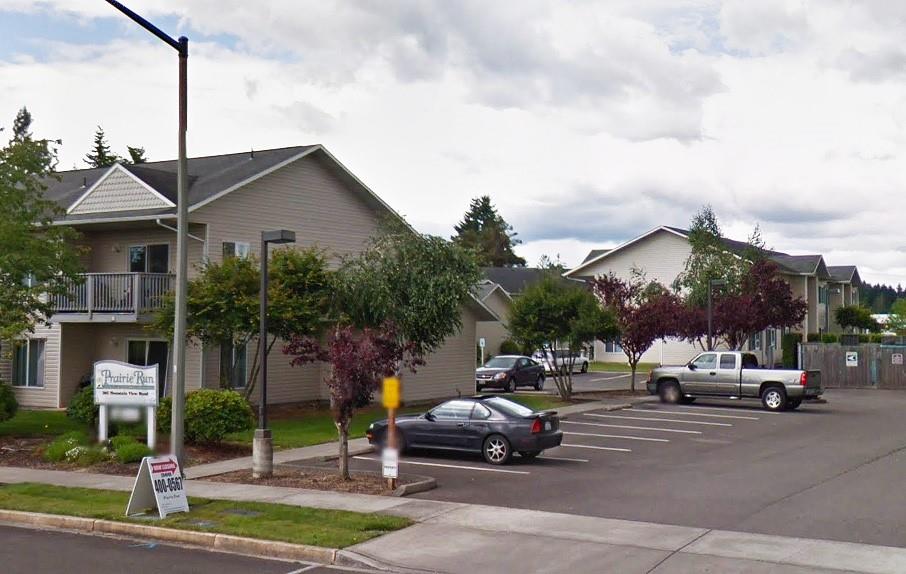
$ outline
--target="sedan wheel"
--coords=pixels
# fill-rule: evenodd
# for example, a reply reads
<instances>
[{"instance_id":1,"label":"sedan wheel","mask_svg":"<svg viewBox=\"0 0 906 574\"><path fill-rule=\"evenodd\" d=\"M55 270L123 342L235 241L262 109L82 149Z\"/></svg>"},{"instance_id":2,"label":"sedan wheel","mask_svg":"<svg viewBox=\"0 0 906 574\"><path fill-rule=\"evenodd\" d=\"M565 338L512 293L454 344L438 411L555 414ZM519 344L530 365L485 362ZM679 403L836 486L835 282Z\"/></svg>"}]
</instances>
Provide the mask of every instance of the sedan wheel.
<instances>
[{"instance_id":1,"label":"sedan wheel","mask_svg":"<svg viewBox=\"0 0 906 574\"><path fill-rule=\"evenodd\" d=\"M784 389L780 387L770 387L763 392L762 397L763 406L770 411L781 411L785 409L787 401L786 393Z\"/></svg>"},{"instance_id":2,"label":"sedan wheel","mask_svg":"<svg viewBox=\"0 0 906 574\"><path fill-rule=\"evenodd\" d=\"M509 441L503 435L492 435L485 439L483 447L483 455L486 461L493 465L502 465L507 463L512 455Z\"/></svg>"},{"instance_id":3,"label":"sedan wheel","mask_svg":"<svg viewBox=\"0 0 906 574\"><path fill-rule=\"evenodd\" d=\"M513 378L509 378L506 382L504 386L504 391L508 393L513 393L515 390L515 386L516 388L515 382Z\"/></svg>"},{"instance_id":4,"label":"sedan wheel","mask_svg":"<svg viewBox=\"0 0 906 574\"><path fill-rule=\"evenodd\" d=\"M584 362L581 367L581 373L587 373L589 367L587 362Z\"/></svg>"},{"instance_id":5,"label":"sedan wheel","mask_svg":"<svg viewBox=\"0 0 906 574\"><path fill-rule=\"evenodd\" d=\"M543 390L544 384L544 375L540 374L536 380L535 384L534 386L535 390L539 391Z\"/></svg>"}]
</instances>

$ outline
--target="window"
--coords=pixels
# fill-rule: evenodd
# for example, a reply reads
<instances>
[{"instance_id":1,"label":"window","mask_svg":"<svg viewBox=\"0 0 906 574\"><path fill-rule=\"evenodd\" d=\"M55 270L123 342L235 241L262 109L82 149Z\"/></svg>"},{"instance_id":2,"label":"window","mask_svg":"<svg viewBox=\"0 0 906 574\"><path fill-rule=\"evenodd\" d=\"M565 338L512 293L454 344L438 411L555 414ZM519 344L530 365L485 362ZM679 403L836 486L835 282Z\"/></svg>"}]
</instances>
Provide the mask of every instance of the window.
<instances>
[{"instance_id":1,"label":"window","mask_svg":"<svg viewBox=\"0 0 906 574\"><path fill-rule=\"evenodd\" d=\"M491 417L492 412L481 404L476 404L472 413L472 419L485 420Z\"/></svg>"},{"instance_id":2,"label":"window","mask_svg":"<svg viewBox=\"0 0 906 574\"><path fill-rule=\"evenodd\" d=\"M818 304L826 304L828 297L828 290L827 286L819 286L818 291Z\"/></svg>"},{"instance_id":3,"label":"window","mask_svg":"<svg viewBox=\"0 0 906 574\"><path fill-rule=\"evenodd\" d=\"M247 360L246 345L235 346L231 341L221 345L221 359L220 364L221 380L223 384L229 388L245 388L247 380Z\"/></svg>"},{"instance_id":4,"label":"window","mask_svg":"<svg viewBox=\"0 0 906 574\"><path fill-rule=\"evenodd\" d=\"M431 411L432 415L439 419L456 420L465 420L469 419L474 403L470 401L457 400L453 400L442 404Z\"/></svg>"},{"instance_id":5,"label":"window","mask_svg":"<svg viewBox=\"0 0 906 574\"><path fill-rule=\"evenodd\" d=\"M749 341L749 349L753 351L757 351L762 349L762 332L758 332L751 335Z\"/></svg>"},{"instance_id":6,"label":"window","mask_svg":"<svg viewBox=\"0 0 906 574\"><path fill-rule=\"evenodd\" d=\"M168 370L169 346L167 342L162 340L128 340L127 345L127 356L126 361L130 364L144 366L157 365L158 385L158 392L161 397L165 395L166 377Z\"/></svg>"},{"instance_id":7,"label":"window","mask_svg":"<svg viewBox=\"0 0 906 574\"><path fill-rule=\"evenodd\" d=\"M692 364L698 369L715 369L717 364L717 353L704 353L693 360Z\"/></svg>"},{"instance_id":8,"label":"window","mask_svg":"<svg viewBox=\"0 0 906 574\"><path fill-rule=\"evenodd\" d=\"M169 273L169 244L153 244L151 245L130 246L129 251L129 271L133 273Z\"/></svg>"},{"instance_id":9,"label":"window","mask_svg":"<svg viewBox=\"0 0 906 574\"><path fill-rule=\"evenodd\" d=\"M621 346L619 337L605 341L605 353L621 353L623 350Z\"/></svg>"},{"instance_id":10,"label":"window","mask_svg":"<svg viewBox=\"0 0 906 574\"><path fill-rule=\"evenodd\" d=\"M222 252L224 260L234 257L247 258L250 252L250 244L246 242L223 242L222 247Z\"/></svg>"},{"instance_id":11,"label":"window","mask_svg":"<svg viewBox=\"0 0 906 574\"><path fill-rule=\"evenodd\" d=\"M767 347L770 349L776 349L777 345L777 334L776 329L771 328L767 332Z\"/></svg>"},{"instance_id":12,"label":"window","mask_svg":"<svg viewBox=\"0 0 906 574\"><path fill-rule=\"evenodd\" d=\"M23 387L44 387L45 350L46 339L31 339L17 344L14 350L13 361L13 385Z\"/></svg>"},{"instance_id":13,"label":"window","mask_svg":"<svg viewBox=\"0 0 906 574\"><path fill-rule=\"evenodd\" d=\"M534 414L533 410L520 404L501 397L492 397L484 400L483 402L490 405L500 412L506 415L518 417L524 417Z\"/></svg>"},{"instance_id":14,"label":"window","mask_svg":"<svg viewBox=\"0 0 906 574\"><path fill-rule=\"evenodd\" d=\"M720 369L731 370L736 370L736 355L727 353L720 355Z\"/></svg>"},{"instance_id":15,"label":"window","mask_svg":"<svg viewBox=\"0 0 906 574\"><path fill-rule=\"evenodd\" d=\"M517 362L516 367L519 368L523 368L528 367L530 359L520 358Z\"/></svg>"},{"instance_id":16,"label":"window","mask_svg":"<svg viewBox=\"0 0 906 574\"><path fill-rule=\"evenodd\" d=\"M759 365L758 360L756 356L750 353L744 353L742 356L742 369L757 369Z\"/></svg>"}]
</instances>

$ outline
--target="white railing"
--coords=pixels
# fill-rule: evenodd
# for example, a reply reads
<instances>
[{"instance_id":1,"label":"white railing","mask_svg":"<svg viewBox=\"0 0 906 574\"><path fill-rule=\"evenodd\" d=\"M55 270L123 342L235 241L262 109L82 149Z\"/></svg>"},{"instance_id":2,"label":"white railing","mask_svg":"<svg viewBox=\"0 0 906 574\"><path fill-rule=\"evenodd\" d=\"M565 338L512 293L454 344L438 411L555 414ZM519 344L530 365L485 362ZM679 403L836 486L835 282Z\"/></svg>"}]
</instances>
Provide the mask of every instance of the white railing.
<instances>
[{"instance_id":1,"label":"white railing","mask_svg":"<svg viewBox=\"0 0 906 574\"><path fill-rule=\"evenodd\" d=\"M54 308L57 313L88 313L138 314L150 312L161 307L164 296L171 291L173 275L153 273L89 273L82 275L82 283L71 281L67 293L63 295L56 295L52 297Z\"/></svg>"}]
</instances>

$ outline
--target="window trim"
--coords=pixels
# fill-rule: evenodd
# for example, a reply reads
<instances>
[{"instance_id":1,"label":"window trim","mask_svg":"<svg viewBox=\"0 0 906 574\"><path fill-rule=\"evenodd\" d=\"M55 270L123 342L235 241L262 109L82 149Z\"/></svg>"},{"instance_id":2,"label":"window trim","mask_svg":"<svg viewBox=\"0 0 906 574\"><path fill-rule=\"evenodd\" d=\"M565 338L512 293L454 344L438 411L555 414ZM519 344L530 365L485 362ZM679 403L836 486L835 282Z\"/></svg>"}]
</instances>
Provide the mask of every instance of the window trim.
<instances>
[{"instance_id":1,"label":"window trim","mask_svg":"<svg viewBox=\"0 0 906 574\"><path fill-rule=\"evenodd\" d=\"M46 388L46 367L47 337L34 337L36 338L21 339L16 342L16 346L22 345L26 348L25 361L25 384L18 383L14 380L10 381L13 388L26 389L42 389ZM31 348L32 342L40 342L43 344L43 357L39 357L38 362L41 367L40 378L42 384L37 384L38 379L37 374L35 379L36 385L30 385L29 381L31 378ZM11 379L15 379L15 375L18 369L16 368L18 353L18 349L14 349Z\"/></svg>"},{"instance_id":2,"label":"window trim","mask_svg":"<svg viewBox=\"0 0 906 574\"><path fill-rule=\"evenodd\" d=\"M248 258L251 254L251 246L250 242L245 241L225 240L221 240L221 257L225 260L224 251L225 244L233 244L233 253L232 257L243 258ZM239 246L243 246L245 253L243 254L239 253Z\"/></svg>"},{"instance_id":3,"label":"window trim","mask_svg":"<svg viewBox=\"0 0 906 574\"><path fill-rule=\"evenodd\" d=\"M129 273L152 273L148 270L150 264L149 247L154 246L166 246L167 250L167 271L163 273L170 273L170 267L172 251L170 242L162 241L164 242L140 243L127 245L126 254L126 268ZM131 262L131 249L140 247L144 249L145 252L144 271L132 271Z\"/></svg>"},{"instance_id":4,"label":"window trim","mask_svg":"<svg viewBox=\"0 0 906 574\"><path fill-rule=\"evenodd\" d=\"M241 379L243 384L240 386L234 385L232 380L228 380L229 388L233 390L245 390L248 386L248 343L243 345L245 353L244 373ZM230 340L229 344L231 349L231 371L236 364L237 351L236 344ZM223 381L225 373L223 371L223 344L221 344L219 370L220 368L220 380ZM235 371L233 374L235 378Z\"/></svg>"}]
</instances>

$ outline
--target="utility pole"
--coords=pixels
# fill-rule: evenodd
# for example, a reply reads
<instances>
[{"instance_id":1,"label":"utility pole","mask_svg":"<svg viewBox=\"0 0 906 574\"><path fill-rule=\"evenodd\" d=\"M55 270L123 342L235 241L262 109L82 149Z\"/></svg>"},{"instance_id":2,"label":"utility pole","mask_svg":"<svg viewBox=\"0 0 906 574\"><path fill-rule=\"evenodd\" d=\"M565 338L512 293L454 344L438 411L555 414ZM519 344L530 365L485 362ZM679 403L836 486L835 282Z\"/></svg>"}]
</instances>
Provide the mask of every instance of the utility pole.
<instances>
[{"instance_id":1,"label":"utility pole","mask_svg":"<svg viewBox=\"0 0 906 574\"><path fill-rule=\"evenodd\" d=\"M178 180L177 203L177 263L174 334L175 358L173 369L171 431L170 440L172 453L180 463L180 468L184 468L184 440L186 329L187 306L186 302L187 294L188 190L186 134L187 130L187 75L188 39L182 35L177 41L162 31L147 20L116 0L107 0L108 3L177 51L179 59L178 94L179 115L178 120Z\"/></svg>"}]
</instances>

